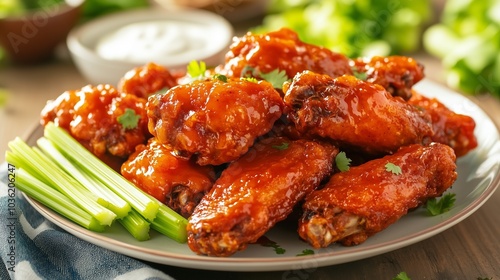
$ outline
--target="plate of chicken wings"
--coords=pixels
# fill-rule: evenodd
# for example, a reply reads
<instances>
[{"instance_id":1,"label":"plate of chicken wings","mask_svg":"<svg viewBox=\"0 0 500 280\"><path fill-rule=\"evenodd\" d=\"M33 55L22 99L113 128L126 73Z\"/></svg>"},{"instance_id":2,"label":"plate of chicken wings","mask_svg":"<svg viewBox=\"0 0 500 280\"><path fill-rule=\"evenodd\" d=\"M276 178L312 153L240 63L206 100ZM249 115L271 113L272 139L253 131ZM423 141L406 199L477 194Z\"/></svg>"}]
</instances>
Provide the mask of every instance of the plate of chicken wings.
<instances>
[{"instance_id":1,"label":"plate of chicken wings","mask_svg":"<svg viewBox=\"0 0 500 280\"><path fill-rule=\"evenodd\" d=\"M27 140L34 145L43 132L43 125L52 122L67 130L74 138L140 188L188 219L186 245L153 232L149 241L138 242L117 224L102 233L89 231L69 221L32 199L27 199L41 214L69 232L89 242L132 257L164 264L202 269L248 271L300 269L344 263L380 254L412 244L437 234L467 218L491 196L499 184L500 150L498 130L490 118L471 100L424 78L424 67L411 57L395 56L351 59L327 49L302 42L292 30L284 29L266 34L247 34L234 40L223 64L194 73L173 73L153 63L133 69L115 85L90 85L78 90L70 90L48 103L42 112L41 124ZM425 209L426 202L453 193L455 204L440 215L431 216ZM137 123L126 127L118 119L127 112L132 112Z\"/></svg>"}]
</instances>

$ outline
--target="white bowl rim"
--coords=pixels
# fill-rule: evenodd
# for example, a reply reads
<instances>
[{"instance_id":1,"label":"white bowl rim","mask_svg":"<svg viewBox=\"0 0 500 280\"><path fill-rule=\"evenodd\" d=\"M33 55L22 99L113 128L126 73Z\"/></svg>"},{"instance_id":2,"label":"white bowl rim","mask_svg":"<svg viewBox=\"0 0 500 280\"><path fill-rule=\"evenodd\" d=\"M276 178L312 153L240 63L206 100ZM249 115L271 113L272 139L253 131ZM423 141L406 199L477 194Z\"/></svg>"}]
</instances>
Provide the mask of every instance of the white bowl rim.
<instances>
[{"instance_id":1,"label":"white bowl rim","mask_svg":"<svg viewBox=\"0 0 500 280\"><path fill-rule=\"evenodd\" d=\"M222 39L212 41L219 45L210 52L200 53L199 57L194 57L190 60L202 60L214 56L227 49L231 43L234 35L234 30L230 23L223 17L211 12L199 9L185 9L177 11L172 11L156 8L139 8L131 10L109 14L83 24L72 29L67 38L67 45L71 53L93 63L98 63L107 64L111 63L118 67L133 67L137 66L137 62L118 60L109 60L98 55L94 50L92 44L89 45L85 40L91 40L96 41L104 34L128 24L143 21L153 21L161 19L187 21L217 27L222 33L220 35ZM190 61L177 61L173 59L173 63L158 63L165 66L173 68L184 67ZM144 64L148 62L156 62L154 61L145 61Z\"/></svg>"}]
</instances>

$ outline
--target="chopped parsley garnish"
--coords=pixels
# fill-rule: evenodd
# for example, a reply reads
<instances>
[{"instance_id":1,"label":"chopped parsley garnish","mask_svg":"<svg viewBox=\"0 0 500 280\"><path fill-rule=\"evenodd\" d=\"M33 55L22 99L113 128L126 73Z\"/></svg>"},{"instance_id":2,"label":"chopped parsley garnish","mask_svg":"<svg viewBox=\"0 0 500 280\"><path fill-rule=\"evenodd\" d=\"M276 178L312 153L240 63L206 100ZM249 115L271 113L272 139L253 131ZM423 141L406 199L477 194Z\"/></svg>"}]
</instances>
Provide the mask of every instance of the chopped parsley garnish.
<instances>
[{"instance_id":1,"label":"chopped parsley garnish","mask_svg":"<svg viewBox=\"0 0 500 280\"><path fill-rule=\"evenodd\" d=\"M313 255L315 254L314 250L310 249L305 249L300 253L295 256L300 256Z\"/></svg>"},{"instance_id":2,"label":"chopped parsley garnish","mask_svg":"<svg viewBox=\"0 0 500 280\"><path fill-rule=\"evenodd\" d=\"M258 70L258 69L248 65L247 65L242 69L240 77L245 78L252 78L259 77L265 80L270 83L271 83L274 88L280 89L283 87L283 83L284 83L290 79L287 75L285 70L275 69L270 72L266 73L264 73Z\"/></svg>"},{"instance_id":3,"label":"chopped parsley garnish","mask_svg":"<svg viewBox=\"0 0 500 280\"><path fill-rule=\"evenodd\" d=\"M289 145L289 143L288 142L284 142L280 145L273 145L272 147L278 150L284 150L288 149Z\"/></svg>"},{"instance_id":4,"label":"chopped parsley garnish","mask_svg":"<svg viewBox=\"0 0 500 280\"><path fill-rule=\"evenodd\" d=\"M124 129L133 129L137 127L139 120L141 116L135 113L134 109L127 108L123 114L117 117L117 121L122 125Z\"/></svg>"},{"instance_id":5,"label":"chopped parsley garnish","mask_svg":"<svg viewBox=\"0 0 500 280\"><path fill-rule=\"evenodd\" d=\"M286 71L277 69L274 69L274 70L268 73L261 73L260 76L267 81L272 84L274 88L280 89L283 87L283 83L284 83L289 80L288 75L287 77Z\"/></svg>"},{"instance_id":6,"label":"chopped parsley garnish","mask_svg":"<svg viewBox=\"0 0 500 280\"><path fill-rule=\"evenodd\" d=\"M396 175L398 175L402 174L401 166L400 168L399 166L394 164L395 163L388 162L385 166L385 170L392 173Z\"/></svg>"},{"instance_id":7,"label":"chopped parsley garnish","mask_svg":"<svg viewBox=\"0 0 500 280\"><path fill-rule=\"evenodd\" d=\"M353 67L352 69L353 75L354 76L358 79L361 80L366 81L368 77L366 72L361 72L357 70L357 69Z\"/></svg>"},{"instance_id":8,"label":"chopped parsley garnish","mask_svg":"<svg viewBox=\"0 0 500 280\"><path fill-rule=\"evenodd\" d=\"M411 278L405 273L407 272L400 272L396 277L391 280L411 280Z\"/></svg>"},{"instance_id":9,"label":"chopped parsley garnish","mask_svg":"<svg viewBox=\"0 0 500 280\"><path fill-rule=\"evenodd\" d=\"M265 247L269 247L273 248L277 255L278 254L283 254L287 251L285 249L281 247L275 242L270 240L265 240L267 241L260 244Z\"/></svg>"},{"instance_id":10,"label":"chopped parsley garnish","mask_svg":"<svg viewBox=\"0 0 500 280\"><path fill-rule=\"evenodd\" d=\"M222 74L214 74L213 77L213 79L219 80L223 82L227 82L228 80L227 76L226 76Z\"/></svg>"},{"instance_id":11,"label":"chopped parsley garnish","mask_svg":"<svg viewBox=\"0 0 500 280\"><path fill-rule=\"evenodd\" d=\"M202 61L198 62L194 60L190 62L187 67L187 72L190 77L194 80L200 80L204 78L207 69L206 67L206 63Z\"/></svg>"},{"instance_id":12,"label":"chopped parsley garnish","mask_svg":"<svg viewBox=\"0 0 500 280\"><path fill-rule=\"evenodd\" d=\"M335 158L335 162L338 169L342 172L344 172L349 171L350 167L351 159L347 157L345 152L339 152Z\"/></svg>"},{"instance_id":13,"label":"chopped parsley garnish","mask_svg":"<svg viewBox=\"0 0 500 280\"><path fill-rule=\"evenodd\" d=\"M242 79L242 80L254 83L258 83L258 80L256 78L252 77L245 77L240 79Z\"/></svg>"},{"instance_id":14,"label":"chopped parsley garnish","mask_svg":"<svg viewBox=\"0 0 500 280\"><path fill-rule=\"evenodd\" d=\"M437 200L436 198L432 198L427 201L426 204L426 208L429 214L433 216L435 216L444 213L448 211L453 207L456 200L455 195L454 193L447 193L440 198L442 199Z\"/></svg>"}]
</instances>

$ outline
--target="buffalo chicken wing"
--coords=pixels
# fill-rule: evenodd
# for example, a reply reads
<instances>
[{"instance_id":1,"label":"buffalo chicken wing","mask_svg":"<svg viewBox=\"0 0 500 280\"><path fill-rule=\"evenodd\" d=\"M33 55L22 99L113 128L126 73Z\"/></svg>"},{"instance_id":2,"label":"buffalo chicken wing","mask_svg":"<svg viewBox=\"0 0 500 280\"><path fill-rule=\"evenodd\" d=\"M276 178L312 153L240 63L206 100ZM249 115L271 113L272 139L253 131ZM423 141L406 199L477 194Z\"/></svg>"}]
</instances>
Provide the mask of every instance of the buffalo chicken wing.
<instances>
[{"instance_id":1,"label":"buffalo chicken wing","mask_svg":"<svg viewBox=\"0 0 500 280\"><path fill-rule=\"evenodd\" d=\"M338 151L334 146L303 140L292 141L285 138L266 138L255 145L247 154L230 164L228 168L224 170L212 189L201 201L195 210L188 223L188 245L195 253L213 256L228 256L247 247L249 243L255 242L275 224L284 219L291 213L295 205L307 194L314 190L331 172L333 161Z\"/></svg>"},{"instance_id":2,"label":"buffalo chicken wing","mask_svg":"<svg viewBox=\"0 0 500 280\"><path fill-rule=\"evenodd\" d=\"M266 81L255 82L244 79L231 79L224 81L213 79L214 80L198 81L172 88L164 94L158 94L151 97L148 102L149 129L159 142L168 145L181 154L187 157L195 156L199 165L219 165L236 159L245 153L253 144L255 139L271 130L275 121L281 116L284 105L279 93Z\"/></svg>"},{"instance_id":3,"label":"buffalo chicken wing","mask_svg":"<svg viewBox=\"0 0 500 280\"><path fill-rule=\"evenodd\" d=\"M424 112L409 104L399 97L394 97L381 86L366 82L358 79L353 76L342 76L337 78L306 71L295 76L292 82L284 86L285 92L284 102L290 108L289 116L298 131L303 134L323 137L337 141L339 145L353 147L370 154L385 154L394 152L399 148L406 145L416 143L429 143L433 132L430 117Z\"/></svg>"},{"instance_id":4,"label":"buffalo chicken wing","mask_svg":"<svg viewBox=\"0 0 500 280\"><path fill-rule=\"evenodd\" d=\"M439 196L452 185L457 176L454 152L449 146L437 143L433 143L428 146L423 146L416 144L404 147L394 154L370 161L357 167L353 167L348 171L334 174L325 187L310 194L303 205L304 212L299 224L299 235L315 248L325 247L332 243L338 241L345 245L354 245L362 243L369 237L381 231L398 220L410 210L424 203L427 199ZM392 172L387 170L386 164L391 164L400 168L402 172Z\"/></svg>"},{"instance_id":5,"label":"buffalo chicken wing","mask_svg":"<svg viewBox=\"0 0 500 280\"><path fill-rule=\"evenodd\" d=\"M122 175L147 193L151 195L183 216L187 218L191 215L194 209L204 195L212 186L215 180L215 173L213 167L209 166L199 166L191 160L176 156L172 151L162 144L159 144L155 138L151 138L147 145L141 145L137 146L136 150L122 166L121 171Z\"/></svg>"}]
</instances>

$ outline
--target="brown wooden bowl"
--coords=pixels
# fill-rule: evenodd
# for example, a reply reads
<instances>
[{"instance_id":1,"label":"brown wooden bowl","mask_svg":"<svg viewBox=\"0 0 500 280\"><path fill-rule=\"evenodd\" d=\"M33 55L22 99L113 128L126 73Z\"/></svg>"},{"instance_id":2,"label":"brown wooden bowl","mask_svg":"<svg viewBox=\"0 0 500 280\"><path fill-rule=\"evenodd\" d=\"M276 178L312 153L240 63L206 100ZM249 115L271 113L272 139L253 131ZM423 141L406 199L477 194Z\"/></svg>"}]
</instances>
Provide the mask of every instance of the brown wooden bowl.
<instances>
[{"instance_id":1,"label":"brown wooden bowl","mask_svg":"<svg viewBox=\"0 0 500 280\"><path fill-rule=\"evenodd\" d=\"M64 42L67 35L72 28L79 20L82 9L83 0L78 1L66 1L54 6L31 11L22 15L9 17L0 19L0 46L4 48L8 60L14 63L27 64L39 63L48 59L52 56L56 47L62 42Z\"/></svg>"}]
</instances>

